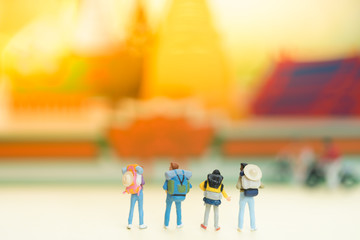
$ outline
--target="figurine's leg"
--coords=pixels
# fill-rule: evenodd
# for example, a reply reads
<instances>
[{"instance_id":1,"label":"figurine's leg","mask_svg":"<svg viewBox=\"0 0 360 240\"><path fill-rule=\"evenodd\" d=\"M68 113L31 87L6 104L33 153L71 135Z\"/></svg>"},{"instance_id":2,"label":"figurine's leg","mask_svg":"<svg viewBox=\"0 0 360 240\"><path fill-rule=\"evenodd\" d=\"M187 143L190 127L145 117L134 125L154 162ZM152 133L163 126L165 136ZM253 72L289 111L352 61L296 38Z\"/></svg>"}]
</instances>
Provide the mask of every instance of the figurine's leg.
<instances>
[{"instance_id":1,"label":"figurine's leg","mask_svg":"<svg viewBox=\"0 0 360 240\"><path fill-rule=\"evenodd\" d=\"M244 219L244 213L246 202L245 197L243 192L241 192L240 195L239 207L238 224L238 229L241 230L243 229Z\"/></svg>"},{"instance_id":2,"label":"figurine's leg","mask_svg":"<svg viewBox=\"0 0 360 240\"><path fill-rule=\"evenodd\" d=\"M219 206L215 206L215 205L213 206L214 210L214 225L215 229L218 229L219 227L219 223L218 225L219 219Z\"/></svg>"},{"instance_id":3,"label":"figurine's leg","mask_svg":"<svg viewBox=\"0 0 360 240\"><path fill-rule=\"evenodd\" d=\"M250 217L250 224L251 230L256 230L255 217L254 202L254 198L252 197L248 197L248 202Z\"/></svg>"},{"instance_id":4,"label":"figurine's leg","mask_svg":"<svg viewBox=\"0 0 360 240\"><path fill-rule=\"evenodd\" d=\"M138 203L139 219L139 225L143 225L144 223L143 219L144 215L143 208L143 190L140 190L140 192L138 198Z\"/></svg>"},{"instance_id":5,"label":"figurine's leg","mask_svg":"<svg viewBox=\"0 0 360 240\"><path fill-rule=\"evenodd\" d=\"M132 224L133 214L135 203L137 199L136 196L137 198L136 194L131 194L130 203L130 210L128 219L128 223L129 225Z\"/></svg>"},{"instance_id":6,"label":"figurine's leg","mask_svg":"<svg viewBox=\"0 0 360 240\"><path fill-rule=\"evenodd\" d=\"M181 208L181 201L176 201L178 202L175 202L176 207L177 219L177 226L180 226L182 223Z\"/></svg>"},{"instance_id":7,"label":"figurine's leg","mask_svg":"<svg viewBox=\"0 0 360 240\"><path fill-rule=\"evenodd\" d=\"M165 216L164 225L167 227L169 225L170 215L172 203L173 201L167 197L166 202L166 207Z\"/></svg>"},{"instance_id":8,"label":"figurine's leg","mask_svg":"<svg viewBox=\"0 0 360 240\"><path fill-rule=\"evenodd\" d=\"M208 223L209 214L211 206L210 204L205 204L205 208L204 221L203 225L207 227Z\"/></svg>"},{"instance_id":9,"label":"figurine's leg","mask_svg":"<svg viewBox=\"0 0 360 240\"><path fill-rule=\"evenodd\" d=\"M325 174L327 185L330 189L332 189L336 188L339 184L340 180L339 178L340 164L337 162L333 162L335 163L328 163L325 167Z\"/></svg>"}]
</instances>

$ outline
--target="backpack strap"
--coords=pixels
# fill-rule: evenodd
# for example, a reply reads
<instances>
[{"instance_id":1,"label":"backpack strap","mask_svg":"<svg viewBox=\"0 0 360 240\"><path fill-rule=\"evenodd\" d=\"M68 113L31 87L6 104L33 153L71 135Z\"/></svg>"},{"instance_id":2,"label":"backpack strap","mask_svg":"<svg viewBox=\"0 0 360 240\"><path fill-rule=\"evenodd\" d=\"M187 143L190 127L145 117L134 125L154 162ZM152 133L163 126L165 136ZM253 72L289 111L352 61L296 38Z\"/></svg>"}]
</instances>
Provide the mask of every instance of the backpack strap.
<instances>
[{"instance_id":1,"label":"backpack strap","mask_svg":"<svg viewBox=\"0 0 360 240\"><path fill-rule=\"evenodd\" d=\"M136 178L137 174L134 166L132 165L130 165L128 169L131 170L132 174L133 172L133 180L136 185Z\"/></svg>"},{"instance_id":2,"label":"backpack strap","mask_svg":"<svg viewBox=\"0 0 360 240\"><path fill-rule=\"evenodd\" d=\"M221 184L221 193L223 190L224 186L225 185Z\"/></svg>"},{"instance_id":3,"label":"backpack strap","mask_svg":"<svg viewBox=\"0 0 360 240\"><path fill-rule=\"evenodd\" d=\"M182 170L183 176L183 178L182 183L185 181L185 174L184 170ZM188 180L187 177L186 179ZM182 184L181 184L181 185L182 185Z\"/></svg>"},{"instance_id":4,"label":"backpack strap","mask_svg":"<svg viewBox=\"0 0 360 240\"><path fill-rule=\"evenodd\" d=\"M129 170L133 173L133 182L130 186L129 185L126 189L124 193L126 192L130 193L130 189L134 189L132 190L137 191L137 194L139 197L140 191L142 188L141 184L139 185L137 185L136 181L137 177L136 166L139 166L135 164L134 165L130 165L126 168Z\"/></svg>"},{"instance_id":5,"label":"backpack strap","mask_svg":"<svg viewBox=\"0 0 360 240\"><path fill-rule=\"evenodd\" d=\"M181 185L183 185L183 183L185 179L185 175L183 175L182 181L180 178L178 174L176 173L177 176Z\"/></svg>"},{"instance_id":6,"label":"backpack strap","mask_svg":"<svg viewBox=\"0 0 360 240\"><path fill-rule=\"evenodd\" d=\"M207 179L204 184L204 187L206 191L207 185Z\"/></svg>"}]
</instances>

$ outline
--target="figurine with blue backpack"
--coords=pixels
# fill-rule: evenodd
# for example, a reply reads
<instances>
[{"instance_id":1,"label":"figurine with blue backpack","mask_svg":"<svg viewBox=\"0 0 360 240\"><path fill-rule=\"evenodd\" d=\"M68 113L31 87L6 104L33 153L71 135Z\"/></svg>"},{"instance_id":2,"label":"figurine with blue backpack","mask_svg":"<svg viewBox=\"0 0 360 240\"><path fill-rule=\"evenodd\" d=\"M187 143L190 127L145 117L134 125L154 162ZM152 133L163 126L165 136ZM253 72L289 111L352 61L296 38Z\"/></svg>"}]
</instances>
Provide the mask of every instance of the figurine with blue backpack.
<instances>
[{"instance_id":1,"label":"figurine with blue backpack","mask_svg":"<svg viewBox=\"0 0 360 240\"><path fill-rule=\"evenodd\" d=\"M251 164L241 163L240 170L240 175L236 184L236 188L240 190L239 212L238 217L238 230L240 233L243 229L244 219L244 213L246 204L248 204L250 217L250 226L252 231L256 231L255 215L254 204L254 197L258 195L258 189L264 187L261 183L262 174L261 170L257 165Z\"/></svg>"},{"instance_id":2,"label":"figurine with blue backpack","mask_svg":"<svg viewBox=\"0 0 360 240\"><path fill-rule=\"evenodd\" d=\"M127 228L130 229L132 228L132 224L134 208L136 202L138 202L139 220L139 229L145 229L148 227L144 223L143 199L143 187L145 183L143 176L143 171L144 171L142 167L136 164L131 164L126 167L122 168L123 177L122 180L123 184L126 188L123 193L131 194L130 205L130 209Z\"/></svg>"},{"instance_id":3,"label":"figurine with blue backpack","mask_svg":"<svg viewBox=\"0 0 360 240\"><path fill-rule=\"evenodd\" d=\"M187 194L192 186L189 181L192 175L191 171L182 170L184 169L179 169L179 165L175 162L170 163L169 171L165 172L165 182L162 188L167 192L166 202L166 206L164 224L164 228L168 230L169 224L171 207L173 202L175 202L177 218L177 228L182 228L183 226L182 222L181 209L181 202L185 200Z\"/></svg>"},{"instance_id":4,"label":"figurine with blue backpack","mask_svg":"<svg viewBox=\"0 0 360 240\"><path fill-rule=\"evenodd\" d=\"M223 180L224 179L219 170L215 169L212 173L207 175L207 179L200 184L200 188L204 191L204 197L203 199L205 206L204 222L200 226L201 228L206 230L207 228L209 215L211 206L213 206L214 212L214 226L216 231L220 230L220 227L218 223L219 219L219 214L218 209L221 203L222 195L226 200L230 201L232 199L227 194L224 189Z\"/></svg>"}]
</instances>

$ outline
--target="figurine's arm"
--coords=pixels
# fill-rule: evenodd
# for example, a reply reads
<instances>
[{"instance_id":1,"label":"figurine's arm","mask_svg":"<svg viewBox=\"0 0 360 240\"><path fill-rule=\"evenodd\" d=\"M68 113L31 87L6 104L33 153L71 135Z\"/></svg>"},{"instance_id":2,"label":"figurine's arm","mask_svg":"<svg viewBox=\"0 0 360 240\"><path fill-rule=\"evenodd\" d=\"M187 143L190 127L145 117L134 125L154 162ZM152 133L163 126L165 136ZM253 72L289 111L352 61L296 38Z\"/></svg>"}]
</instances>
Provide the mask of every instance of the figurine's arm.
<instances>
[{"instance_id":1,"label":"figurine's arm","mask_svg":"<svg viewBox=\"0 0 360 240\"><path fill-rule=\"evenodd\" d=\"M231 199L231 197L227 195L227 194L223 188L222 195L225 196L223 197L227 199L227 201L230 201Z\"/></svg>"},{"instance_id":2,"label":"figurine's arm","mask_svg":"<svg viewBox=\"0 0 360 240\"><path fill-rule=\"evenodd\" d=\"M168 180L165 180L163 187L164 190L167 191L168 184Z\"/></svg>"},{"instance_id":3,"label":"figurine's arm","mask_svg":"<svg viewBox=\"0 0 360 240\"><path fill-rule=\"evenodd\" d=\"M236 185L236 187L239 191L241 188L241 177L239 177Z\"/></svg>"},{"instance_id":4,"label":"figurine's arm","mask_svg":"<svg viewBox=\"0 0 360 240\"><path fill-rule=\"evenodd\" d=\"M205 186L204 188L205 181L202 182L202 184L201 182L199 186L201 190L205 191Z\"/></svg>"}]
</instances>

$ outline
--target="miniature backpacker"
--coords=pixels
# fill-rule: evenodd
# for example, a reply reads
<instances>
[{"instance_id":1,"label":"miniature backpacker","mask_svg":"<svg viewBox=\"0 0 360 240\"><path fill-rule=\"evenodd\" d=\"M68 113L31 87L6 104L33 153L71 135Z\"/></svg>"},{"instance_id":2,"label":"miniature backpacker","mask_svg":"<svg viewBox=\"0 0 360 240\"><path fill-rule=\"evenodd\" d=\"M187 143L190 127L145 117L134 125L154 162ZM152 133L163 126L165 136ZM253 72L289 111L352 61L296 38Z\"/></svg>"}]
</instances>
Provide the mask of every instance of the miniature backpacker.
<instances>
[{"instance_id":1,"label":"miniature backpacker","mask_svg":"<svg viewBox=\"0 0 360 240\"><path fill-rule=\"evenodd\" d=\"M137 174L136 167L139 165L135 164L132 164L127 166L126 171L123 176L123 183L126 188L124 192L123 193L135 194L139 195L140 191L142 188L141 184L142 178L141 180L142 176L143 175Z\"/></svg>"},{"instance_id":2,"label":"miniature backpacker","mask_svg":"<svg viewBox=\"0 0 360 240\"><path fill-rule=\"evenodd\" d=\"M251 180L244 175L244 176L241 177L242 188L244 189L244 195L247 196L257 196L258 194L258 189L261 185L261 181L260 179L255 181L253 180Z\"/></svg>"},{"instance_id":3,"label":"miniature backpacker","mask_svg":"<svg viewBox=\"0 0 360 240\"><path fill-rule=\"evenodd\" d=\"M222 198L222 193L224 186L222 183L223 178L221 175L215 174L208 174L207 179L204 184L205 191L204 192L204 197L213 200L221 200ZM216 191L219 189L220 186L220 192Z\"/></svg>"},{"instance_id":4,"label":"miniature backpacker","mask_svg":"<svg viewBox=\"0 0 360 240\"><path fill-rule=\"evenodd\" d=\"M190 171L186 171L181 169L174 169L176 170L171 170L166 172L165 175L167 181L168 179L167 188L167 193L171 195L175 201L181 201L185 200L186 196L186 195L190 190L190 184L189 179L191 178L192 174Z\"/></svg>"}]
</instances>

